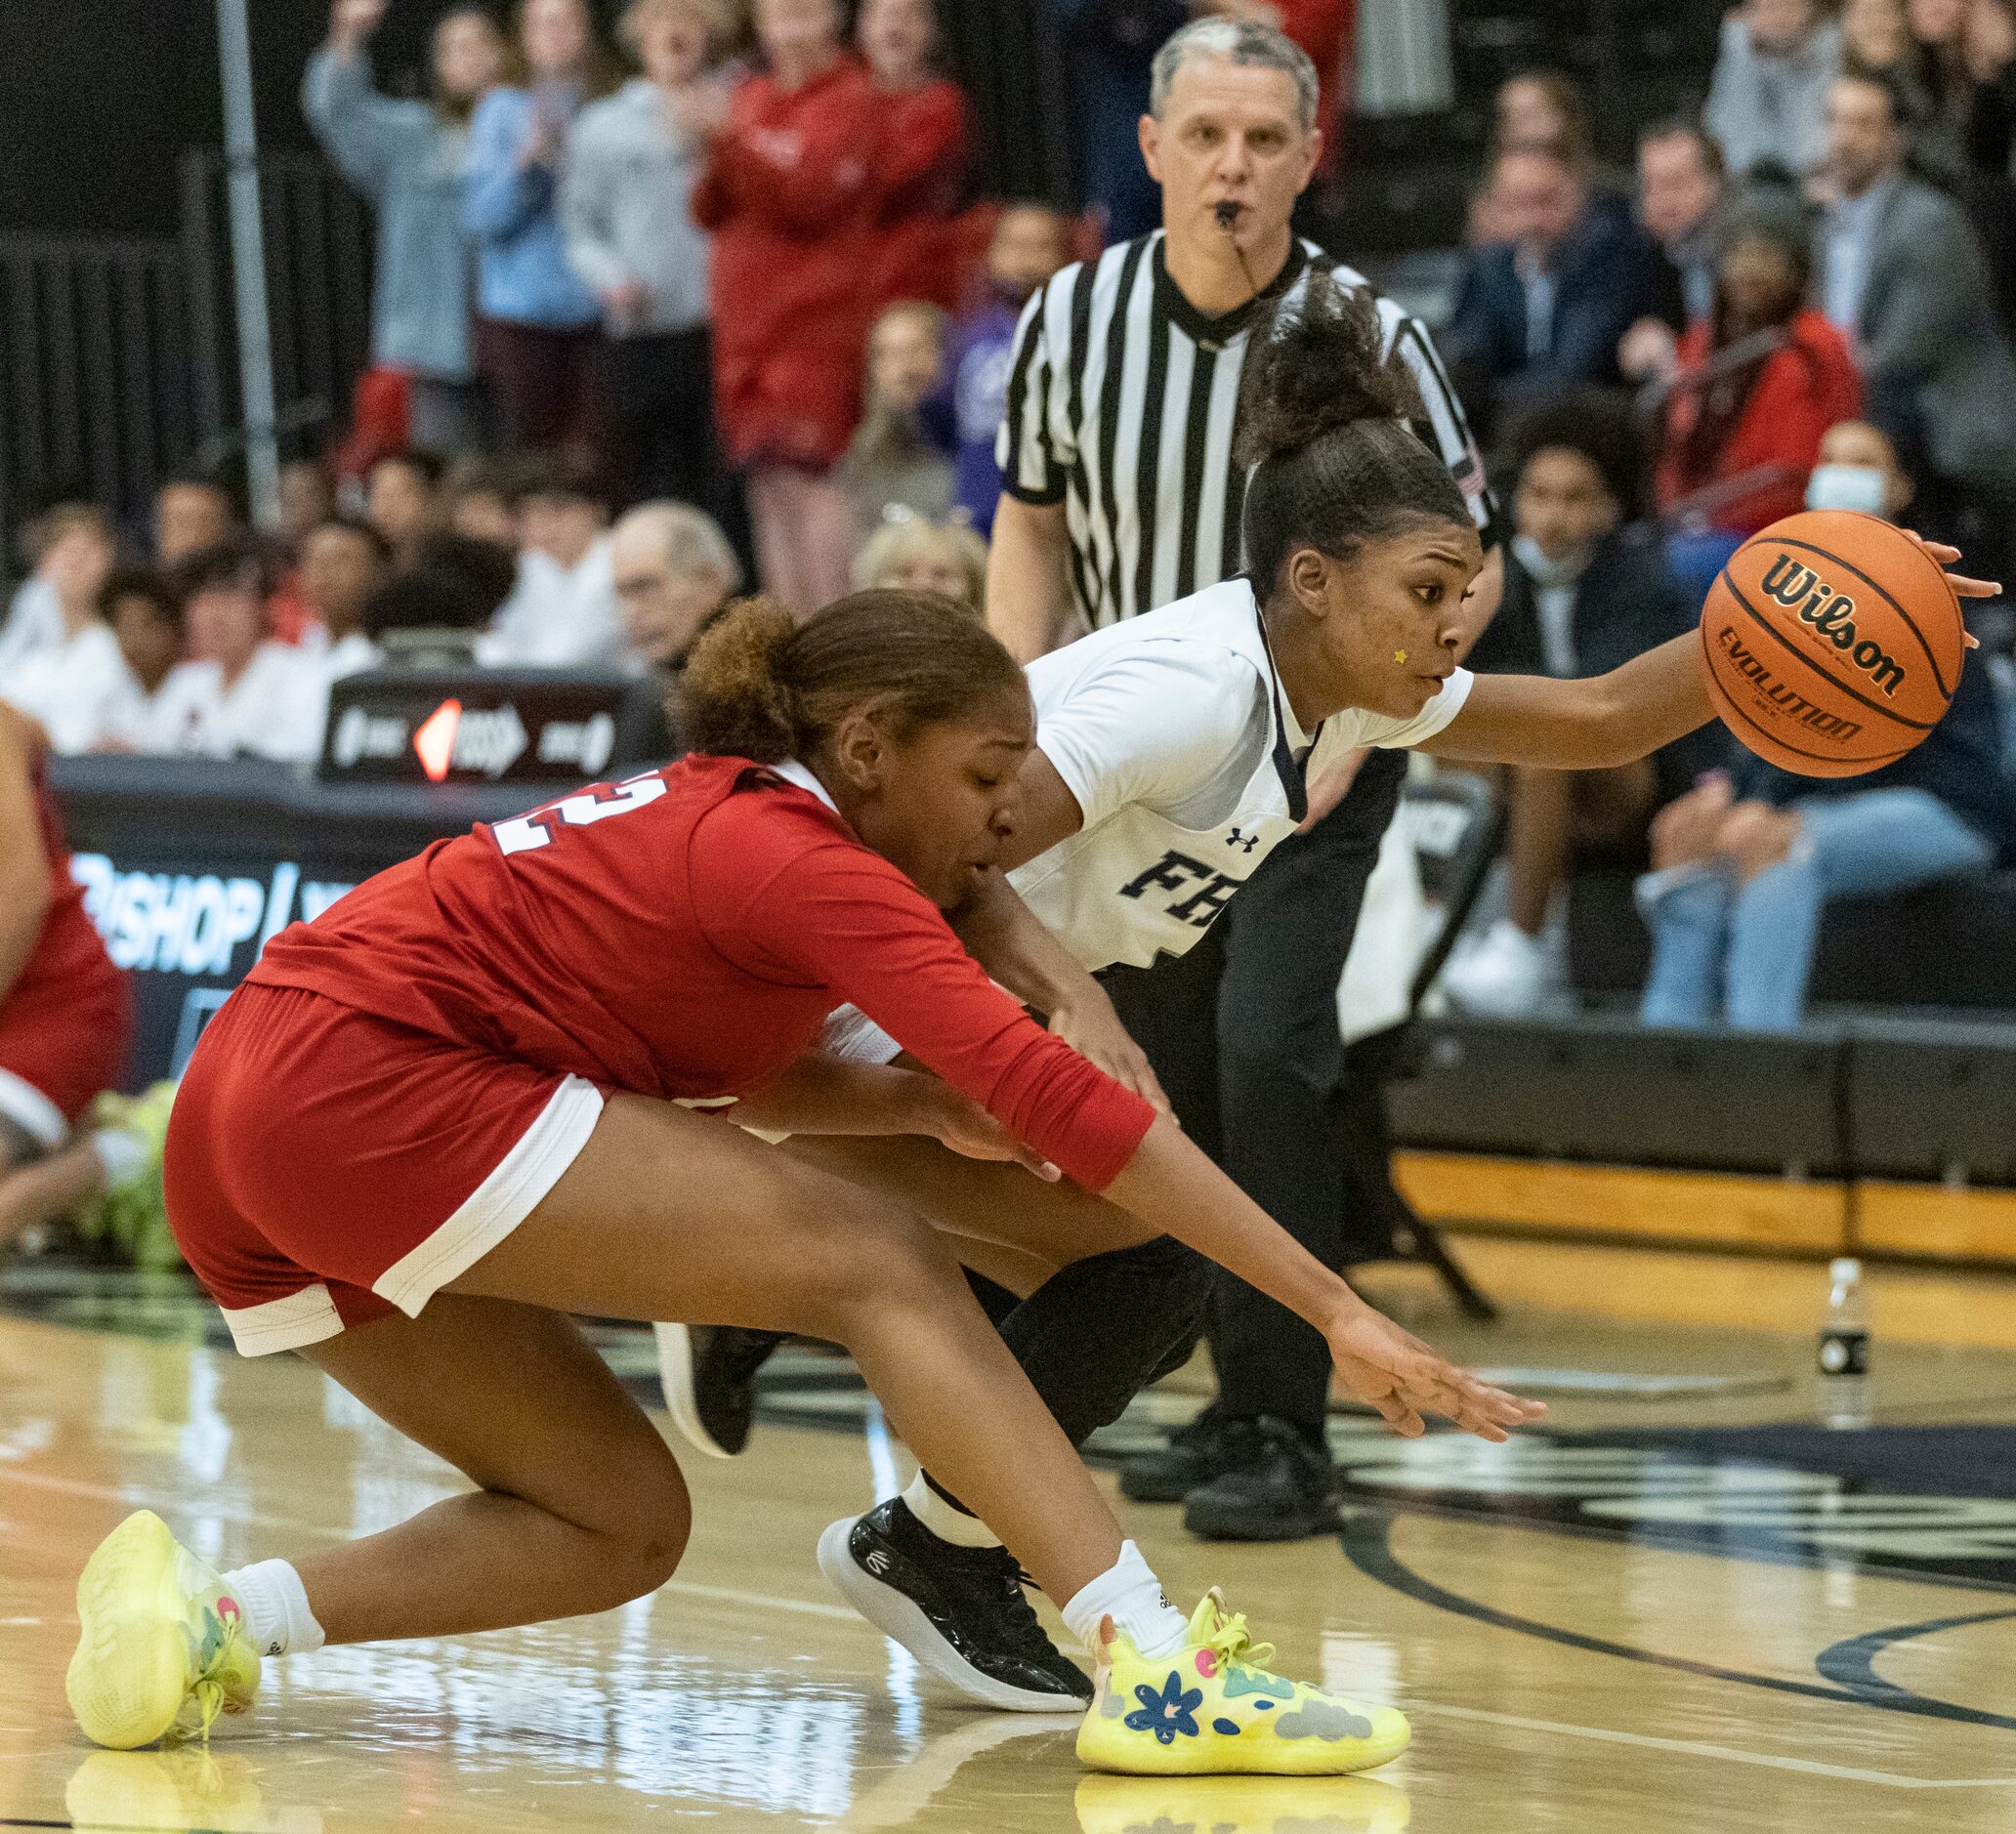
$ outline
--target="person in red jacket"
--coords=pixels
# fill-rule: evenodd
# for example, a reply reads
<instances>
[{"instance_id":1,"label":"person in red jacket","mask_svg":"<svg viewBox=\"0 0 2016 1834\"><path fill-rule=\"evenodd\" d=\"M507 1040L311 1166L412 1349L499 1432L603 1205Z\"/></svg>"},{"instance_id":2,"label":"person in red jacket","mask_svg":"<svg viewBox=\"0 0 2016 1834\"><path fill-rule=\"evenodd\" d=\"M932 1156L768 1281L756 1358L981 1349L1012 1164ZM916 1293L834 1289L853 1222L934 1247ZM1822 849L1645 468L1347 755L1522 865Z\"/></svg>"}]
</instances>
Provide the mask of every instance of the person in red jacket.
<instances>
[{"instance_id":1,"label":"person in red jacket","mask_svg":"<svg viewBox=\"0 0 2016 1834\"><path fill-rule=\"evenodd\" d=\"M1803 225L1788 215L1758 213L1738 222L1725 241L1712 313L1691 326L1678 347L1657 475L1659 506L1663 516L1679 512L1689 533L1718 535L1726 548L1803 507L1806 484L1827 428L1861 414L1862 384L1847 343L1822 313L1807 304L1813 260Z\"/></svg>"},{"instance_id":2,"label":"person in red jacket","mask_svg":"<svg viewBox=\"0 0 2016 1834\"><path fill-rule=\"evenodd\" d=\"M710 279L717 414L727 456L745 477L759 566L770 593L803 617L848 591L854 532L847 495L833 475L860 416L866 332L874 309L864 275L882 104L866 69L846 51L836 0L757 0L754 22L769 68L737 86L692 199L695 222L713 233Z\"/></svg>"},{"instance_id":3,"label":"person in red jacket","mask_svg":"<svg viewBox=\"0 0 2016 1834\"><path fill-rule=\"evenodd\" d=\"M874 157L869 293L877 310L899 301L924 301L952 313L960 307L960 270L953 224L962 201L970 141L969 107L959 85L937 72L941 38L932 0L862 0L856 37L877 90L879 132Z\"/></svg>"},{"instance_id":4,"label":"person in red jacket","mask_svg":"<svg viewBox=\"0 0 2016 1834\"><path fill-rule=\"evenodd\" d=\"M78 1583L82 1634L65 1691L88 1736L125 1747L251 1704L262 1657L332 1643L450 1636L606 1609L662 1586L682 1555L692 1509L670 1449L567 1314L714 1319L791 1330L843 1343L919 1460L983 1513L1086 1643L1102 1648L1117 1701L1265 1657L1213 1598L1186 1621L1175 1609L925 1222L724 1120L803 1133L917 1134L1106 1195L1120 1229L1171 1230L1323 1326L1346 1381L1407 1434L1433 1405L1491 1440L1541 1411L1454 1368L1368 1307L1238 1191L1168 1118L1034 1021L964 950L943 912L967 900L1013 837L1035 718L1021 669L979 622L928 595L864 592L799 625L760 601L734 609L696 644L685 675L689 758L436 845L278 937L203 1033L181 1087L166 1142L165 1193L175 1235L247 1355L294 1349L391 1424L463 1470L478 1487L363 1539L216 1575L145 1511L106 1537ZM1228 1698L1216 1741L1156 1738L1152 1714L1089 1711L1079 1750L1110 1769L1349 1771L1383 1761L1407 1742L1399 1714L1331 1702L1321 1745ZM844 1063L812 1050L830 1013L853 1000L928 1069ZM1301 1690L1258 1677L1288 1716ZM1004 1213L994 1239L1012 1247L1023 1222Z\"/></svg>"}]
</instances>

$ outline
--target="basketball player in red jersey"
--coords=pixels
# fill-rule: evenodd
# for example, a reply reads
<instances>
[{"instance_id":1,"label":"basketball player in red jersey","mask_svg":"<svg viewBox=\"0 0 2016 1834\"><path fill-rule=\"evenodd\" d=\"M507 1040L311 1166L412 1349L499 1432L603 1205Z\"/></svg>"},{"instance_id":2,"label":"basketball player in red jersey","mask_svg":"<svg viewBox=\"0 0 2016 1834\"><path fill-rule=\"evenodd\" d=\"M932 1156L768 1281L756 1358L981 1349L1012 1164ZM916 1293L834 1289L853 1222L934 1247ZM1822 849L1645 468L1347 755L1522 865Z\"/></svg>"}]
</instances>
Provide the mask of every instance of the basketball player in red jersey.
<instances>
[{"instance_id":1,"label":"basketball player in red jersey","mask_svg":"<svg viewBox=\"0 0 2016 1834\"><path fill-rule=\"evenodd\" d=\"M1108 1685L1079 1730L1086 1761L1111 1769L1343 1771L1385 1761L1407 1739L1397 1712L1334 1701L1258 1671L1243 1622L1211 1594L1188 1620L1172 1608L927 1225L688 1105L738 1098L737 1119L795 1132L924 1132L966 1153L1064 1174L1228 1266L1325 1331L1346 1383L1406 1434L1432 1408L1490 1439L1541 1411L1456 1369L1367 1307L1244 1198L1168 1121L1034 1022L965 954L945 919L1009 842L1033 719L1023 675L991 635L929 597L867 592L799 627L760 604L732 612L697 646L686 679L696 756L434 847L280 936L209 1027L186 1074L167 1142L166 1195L177 1238L247 1355L293 1349L479 1486L354 1544L216 1575L143 1511L110 1535L85 1569L68 1699L90 1737L127 1747L250 1705L262 1657L341 1642L459 1634L608 1608L661 1585L680 1559L691 1512L668 1448L565 1313L711 1319L794 1330L845 1344L906 1442L993 1526L1103 1661ZM829 1012L851 1000L936 1074L806 1056ZM1188 1700L1181 1749L1157 1705Z\"/></svg>"},{"instance_id":2,"label":"basketball player in red jersey","mask_svg":"<svg viewBox=\"0 0 2016 1834\"><path fill-rule=\"evenodd\" d=\"M120 1080L130 1033L130 996L126 978L110 961L71 875L56 805L43 777L46 740L37 725L0 702L0 1238L9 1232L16 1210L8 1188L21 1169L59 1151L95 1097Z\"/></svg>"}]
</instances>

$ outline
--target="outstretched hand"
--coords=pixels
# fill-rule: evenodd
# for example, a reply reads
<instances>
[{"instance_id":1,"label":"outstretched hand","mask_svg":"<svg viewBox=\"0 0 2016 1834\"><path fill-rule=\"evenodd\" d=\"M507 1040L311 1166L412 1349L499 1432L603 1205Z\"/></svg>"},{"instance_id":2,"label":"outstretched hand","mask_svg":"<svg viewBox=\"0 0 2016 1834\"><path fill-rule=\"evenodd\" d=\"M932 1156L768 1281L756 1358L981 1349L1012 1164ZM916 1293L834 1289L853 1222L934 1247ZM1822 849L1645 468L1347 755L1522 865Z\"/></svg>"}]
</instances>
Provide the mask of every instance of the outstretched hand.
<instances>
[{"instance_id":1,"label":"outstretched hand","mask_svg":"<svg viewBox=\"0 0 2016 1834\"><path fill-rule=\"evenodd\" d=\"M978 1160L1018 1163L1048 1184L1061 1181L1062 1172L1013 1134L982 1106L948 1085L940 1084L929 1092L934 1105L927 1131L954 1153Z\"/></svg>"},{"instance_id":2,"label":"outstretched hand","mask_svg":"<svg viewBox=\"0 0 2016 1834\"><path fill-rule=\"evenodd\" d=\"M1961 551L1952 545L1928 540L1911 529L1903 531L1926 552L1940 566L1955 595L1961 599L1991 599L2000 595L2002 588L1998 582L1984 581L1953 572L1953 564L1961 558ZM1965 647L1979 647L1978 641L1970 634L1963 633Z\"/></svg>"},{"instance_id":3,"label":"outstretched hand","mask_svg":"<svg viewBox=\"0 0 2016 1834\"><path fill-rule=\"evenodd\" d=\"M1353 1395L1376 1408L1388 1425L1404 1437L1419 1437L1425 1430L1424 1414L1443 1415L1463 1430L1495 1443L1510 1438L1507 1429L1531 1423L1546 1413L1545 1403L1521 1397L1483 1382L1371 1308L1361 1306L1326 1331L1335 1365Z\"/></svg>"}]
</instances>

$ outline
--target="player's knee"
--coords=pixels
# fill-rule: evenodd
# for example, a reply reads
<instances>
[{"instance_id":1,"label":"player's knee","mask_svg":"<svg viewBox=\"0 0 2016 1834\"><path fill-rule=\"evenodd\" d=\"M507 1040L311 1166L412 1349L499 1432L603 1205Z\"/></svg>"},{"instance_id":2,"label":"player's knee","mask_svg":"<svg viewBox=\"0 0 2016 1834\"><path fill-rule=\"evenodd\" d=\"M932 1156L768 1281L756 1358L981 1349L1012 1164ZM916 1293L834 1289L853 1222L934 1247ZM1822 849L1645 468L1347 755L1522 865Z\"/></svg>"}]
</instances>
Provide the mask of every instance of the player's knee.
<instances>
[{"instance_id":1,"label":"player's knee","mask_svg":"<svg viewBox=\"0 0 2016 1834\"><path fill-rule=\"evenodd\" d=\"M621 1514L601 1525L601 1536L609 1550L605 1573L613 1604L624 1603L656 1590L671 1578L682 1558L691 1533L692 1508L685 1481L670 1451L661 1447L660 1454L624 1473Z\"/></svg>"}]
</instances>

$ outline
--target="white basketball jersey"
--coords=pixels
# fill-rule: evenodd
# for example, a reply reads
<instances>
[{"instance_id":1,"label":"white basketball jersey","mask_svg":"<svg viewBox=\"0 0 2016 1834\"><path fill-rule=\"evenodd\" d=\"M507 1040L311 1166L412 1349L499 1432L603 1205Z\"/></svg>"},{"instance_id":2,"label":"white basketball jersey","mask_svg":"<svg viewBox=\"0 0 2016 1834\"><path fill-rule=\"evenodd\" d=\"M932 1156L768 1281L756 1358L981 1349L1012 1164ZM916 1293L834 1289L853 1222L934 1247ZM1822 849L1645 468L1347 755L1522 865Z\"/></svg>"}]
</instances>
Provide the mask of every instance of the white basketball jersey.
<instances>
[{"instance_id":1,"label":"white basketball jersey","mask_svg":"<svg viewBox=\"0 0 2016 1834\"><path fill-rule=\"evenodd\" d=\"M1360 747L1405 748L1436 735L1461 711L1473 678L1459 668L1411 721L1350 709L1305 734L1279 685L1250 582L1239 576L1146 615L1101 630L1029 665L1028 673L1037 716L1037 744L1080 804L1083 828L1009 876L1024 899L1088 970L1119 963L1143 966L1190 950L1270 852L1292 834L1306 813L1305 777Z\"/></svg>"}]
</instances>

